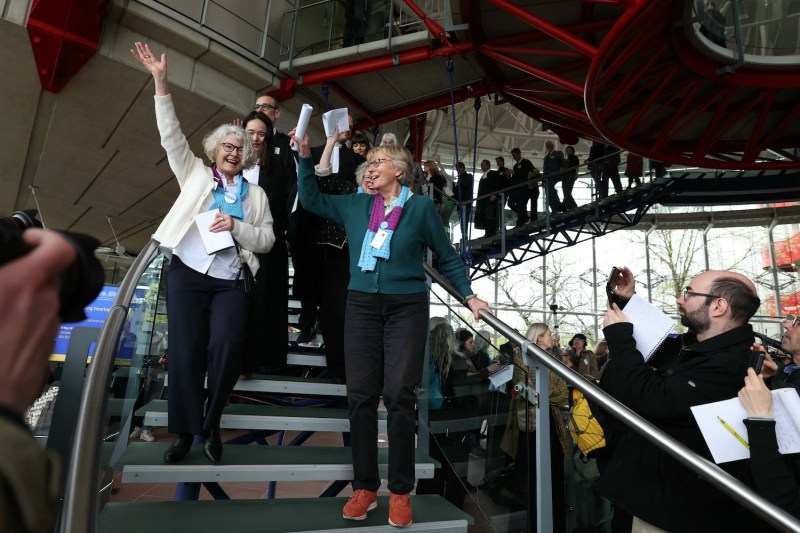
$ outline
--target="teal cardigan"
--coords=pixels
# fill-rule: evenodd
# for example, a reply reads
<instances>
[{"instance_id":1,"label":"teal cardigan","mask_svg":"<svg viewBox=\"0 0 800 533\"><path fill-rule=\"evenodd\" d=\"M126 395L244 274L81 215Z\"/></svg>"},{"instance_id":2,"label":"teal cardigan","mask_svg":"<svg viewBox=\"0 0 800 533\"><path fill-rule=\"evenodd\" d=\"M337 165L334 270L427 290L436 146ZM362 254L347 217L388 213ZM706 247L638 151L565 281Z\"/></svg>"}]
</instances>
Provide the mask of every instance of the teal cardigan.
<instances>
[{"instance_id":1,"label":"teal cardigan","mask_svg":"<svg viewBox=\"0 0 800 533\"><path fill-rule=\"evenodd\" d=\"M423 263L426 246L439 258L439 269L464 297L473 293L463 263L452 246L444 230L441 219L432 201L422 195L411 195L406 202L399 224L392 237L389 260L378 259L375 271L364 273L358 265L363 240L366 233L375 196L367 194L329 195L320 192L316 178L312 159L300 157L298 176L298 193L300 202L306 211L341 224L345 227L349 244L350 266L350 281L347 289L368 293L395 294L410 294L428 291Z\"/></svg>"}]
</instances>

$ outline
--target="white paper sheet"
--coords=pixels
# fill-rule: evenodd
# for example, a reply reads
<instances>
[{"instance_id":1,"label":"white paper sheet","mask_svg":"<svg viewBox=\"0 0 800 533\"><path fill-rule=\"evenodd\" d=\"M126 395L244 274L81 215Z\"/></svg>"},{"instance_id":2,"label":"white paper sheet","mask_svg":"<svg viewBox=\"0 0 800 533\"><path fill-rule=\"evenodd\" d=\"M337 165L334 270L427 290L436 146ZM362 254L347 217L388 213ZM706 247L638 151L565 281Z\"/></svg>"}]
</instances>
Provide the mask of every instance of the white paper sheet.
<instances>
[{"instance_id":1,"label":"white paper sheet","mask_svg":"<svg viewBox=\"0 0 800 533\"><path fill-rule=\"evenodd\" d=\"M215 210L212 210L199 213L195 217L195 224L196 224L205 247L208 254L216 253L221 250L234 247L234 241L230 231L223 231L214 233L209 230L219 212Z\"/></svg>"},{"instance_id":2,"label":"white paper sheet","mask_svg":"<svg viewBox=\"0 0 800 533\"><path fill-rule=\"evenodd\" d=\"M489 380L491 384L494 388L494 390L501 390L506 383L512 379L513 371L513 365L507 365L502 368L494 373L489 375Z\"/></svg>"},{"instance_id":3,"label":"white paper sheet","mask_svg":"<svg viewBox=\"0 0 800 533\"><path fill-rule=\"evenodd\" d=\"M313 107L308 104L303 104L300 114L298 118L298 122L296 128L295 136L302 139L305 134L313 111ZM290 147L297 152L298 148L293 141Z\"/></svg>"},{"instance_id":4,"label":"white paper sheet","mask_svg":"<svg viewBox=\"0 0 800 533\"><path fill-rule=\"evenodd\" d=\"M349 131L348 108L340 108L338 109L330 110L322 115L322 119L326 137L330 137L333 133L337 126L340 134L341 132Z\"/></svg>"},{"instance_id":5,"label":"white paper sheet","mask_svg":"<svg viewBox=\"0 0 800 533\"><path fill-rule=\"evenodd\" d=\"M647 361L663 342L675 325L675 321L656 307L639 296L636 293L624 307L623 311L630 321L634 325L633 336L636 341L636 346Z\"/></svg>"},{"instance_id":6,"label":"white paper sheet","mask_svg":"<svg viewBox=\"0 0 800 533\"><path fill-rule=\"evenodd\" d=\"M691 409L716 464L750 458L750 452L719 419L723 420L740 436L748 442L748 434L743 421L748 415L738 398L695 406ZM784 454L800 452L800 428L797 414L800 410L800 397L793 387L771 391L773 399L773 416L776 422L776 435L780 453Z\"/></svg>"}]
</instances>

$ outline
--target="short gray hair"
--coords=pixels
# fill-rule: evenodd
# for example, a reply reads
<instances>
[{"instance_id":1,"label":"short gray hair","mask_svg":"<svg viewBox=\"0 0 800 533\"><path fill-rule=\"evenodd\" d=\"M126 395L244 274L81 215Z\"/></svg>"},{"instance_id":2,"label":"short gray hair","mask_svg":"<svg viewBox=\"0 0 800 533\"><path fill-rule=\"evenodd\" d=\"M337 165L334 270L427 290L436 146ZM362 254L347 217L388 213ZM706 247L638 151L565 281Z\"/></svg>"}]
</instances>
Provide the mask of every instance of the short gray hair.
<instances>
[{"instance_id":1,"label":"short gray hair","mask_svg":"<svg viewBox=\"0 0 800 533\"><path fill-rule=\"evenodd\" d=\"M373 147L367 154L366 157L368 163L374 159L377 152L383 153L393 164L396 168L400 169L402 173L398 178L398 182L402 185L410 186L413 182L413 162L410 153L404 147L397 145L381 145Z\"/></svg>"},{"instance_id":2,"label":"short gray hair","mask_svg":"<svg viewBox=\"0 0 800 533\"><path fill-rule=\"evenodd\" d=\"M203 148L206 155L212 162L215 162L223 140L230 134L235 134L236 140L241 143L243 150L241 155L242 169L248 168L256 162L257 155L252 145L251 140L242 127L229 124L222 124L207 134L203 139Z\"/></svg>"}]
</instances>

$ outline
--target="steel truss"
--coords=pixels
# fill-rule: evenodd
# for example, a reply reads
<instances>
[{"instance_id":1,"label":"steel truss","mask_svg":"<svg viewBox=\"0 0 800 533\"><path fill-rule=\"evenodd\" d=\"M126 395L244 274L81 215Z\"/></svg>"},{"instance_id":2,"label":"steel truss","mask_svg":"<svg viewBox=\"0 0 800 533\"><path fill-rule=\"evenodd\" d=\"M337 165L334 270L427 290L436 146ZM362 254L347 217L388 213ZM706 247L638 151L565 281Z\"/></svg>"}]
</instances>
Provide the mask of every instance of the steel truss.
<instances>
[{"instance_id":1,"label":"steel truss","mask_svg":"<svg viewBox=\"0 0 800 533\"><path fill-rule=\"evenodd\" d=\"M506 232L504 249L502 239L492 241L490 245L482 245L477 241L473 242L472 260L469 275L472 280L495 274L501 271L538 257L592 238L599 237L618 230L635 226L655 203L665 194L669 194L668 190L674 179L662 178L651 183L593 203L566 214L552 217L555 224L548 229L539 222L534 225L529 224ZM524 236L518 234L524 230Z\"/></svg>"}]
</instances>

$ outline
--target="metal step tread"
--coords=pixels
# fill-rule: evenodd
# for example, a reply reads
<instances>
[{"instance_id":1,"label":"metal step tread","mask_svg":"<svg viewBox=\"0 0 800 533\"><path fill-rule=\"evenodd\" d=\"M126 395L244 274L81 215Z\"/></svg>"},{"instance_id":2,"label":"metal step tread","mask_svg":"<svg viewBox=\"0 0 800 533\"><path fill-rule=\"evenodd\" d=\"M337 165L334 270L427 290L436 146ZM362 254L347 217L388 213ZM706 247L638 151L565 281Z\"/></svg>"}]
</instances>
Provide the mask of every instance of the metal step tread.
<instances>
[{"instance_id":1,"label":"metal step tread","mask_svg":"<svg viewBox=\"0 0 800 533\"><path fill-rule=\"evenodd\" d=\"M258 405L252 404L229 404L224 408L220 422L220 427L226 429L274 430L349 432L348 410L344 408L310 407ZM163 427L168 425L167 400L154 400L137 410L137 416L144 416L144 424L153 427ZM387 427L386 412L381 409L378 413L379 431L385 432Z\"/></svg>"},{"instance_id":2,"label":"metal step tread","mask_svg":"<svg viewBox=\"0 0 800 533\"><path fill-rule=\"evenodd\" d=\"M321 389L315 394L323 394L341 396L346 396L346 386L332 379L289 376L282 376L259 374L253 374L252 379L242 380L240 379L235 386L235 390L241 390L267 392L299 393L308 392L307 389L312 388Z\"/></svg>"},{"instance_id":3,"label":"metal step tread","mask_svg":"<svg viewBox=\"0 0 800 533\"><path fill-rule=\"evenodd\" d=\"M131 443L114 466L115 470L123 470L122 483L222 482L293 481L328 480L348 480L353 478L351 449L344 447L239 445L233 444L223 445L222 461L216 465L210 463L202 456L202 445L194 445L185 459L177 464L164 464L162 458L169 443ZM419 450L415 450L415 476L420 479L433 478L434 470L441 465ZM382 477L388 476L388 448L378 448L379 469Z\"/></svg>"},{"instance_id":4,"label":"metal step tread","mask_svg":"<svg viewBox=\"0 0 800 533\"><path fill-rule=\"evenodd\" d=\"M346 531L360 531L396 533L398 529L388 524L388 496L379 496L377 508L369 513L366 519L359 521L342 519L342 509L346 498L299 498L264 500L214 500L158 502L112 503L105 506L99 517L98 531L105 533L138 533L144 529L149 533L173 533L177 531L190 531L194 533L214 533L234 530L238 533L341 532ZM433 495L411 496L414 523L402 531L414 532L431 531L465 533L474 519L439 496ZM147 518L143 529L143 517Z\"/></svg>"},{"instance_id":5,"label":"metal step tread","mask_svg":"<svg viewBox=\"0 0 800 533\"><path fill-rule=\"evenodd\" d=\"M346 386L331 379L273 375L253 374L251 379L240 379L236 384L233 390L240 391L261 392L283 394L300 394L334 396L346 396ZM169 386L168 373L165 377L165 385Z\"/></svg>"}]
</instances>

